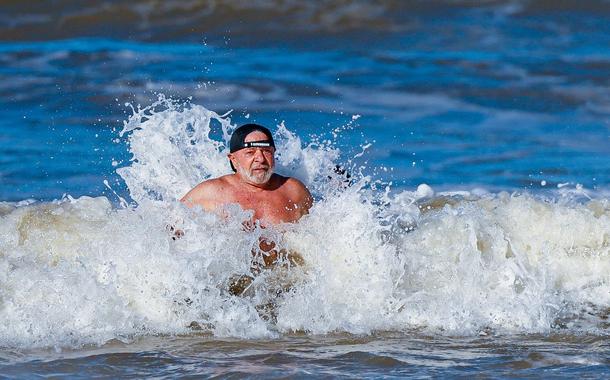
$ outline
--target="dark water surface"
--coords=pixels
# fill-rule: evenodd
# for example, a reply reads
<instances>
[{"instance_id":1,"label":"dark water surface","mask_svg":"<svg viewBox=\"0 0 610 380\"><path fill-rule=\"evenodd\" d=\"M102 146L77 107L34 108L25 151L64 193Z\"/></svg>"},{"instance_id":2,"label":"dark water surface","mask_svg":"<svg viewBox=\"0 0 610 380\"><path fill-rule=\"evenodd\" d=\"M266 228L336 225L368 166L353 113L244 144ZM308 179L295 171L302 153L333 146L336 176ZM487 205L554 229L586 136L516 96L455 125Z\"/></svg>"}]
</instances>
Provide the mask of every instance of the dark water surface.
<instances>
[{"instance_id":1,"label":"dark water surface","mask_svg":"<svg viewBox=\"0 0 610 380\"><path fill-rule=\"evenodd\" d=\"M570 376L601 378L610 369L610 361L607 356L609 342L601 337L558 335L542 336L458 338L384 333L367 336L335 335L325 336L286 336L273 340L220 340L205 336L171 337L149 337L127 344L116 342L101 347L60 352L30 352L25 363L22 354L6 353L0 365L3 374L10 377L33 376L66 376L78 378L103 377L156 377L167 378L183 376L229 377L244 376L264 378L307 377L316 376L354 378L383 376L392 378L411 377L447 376L496 378L539 376L543 377Z\"/></svg>"}]
</instances>

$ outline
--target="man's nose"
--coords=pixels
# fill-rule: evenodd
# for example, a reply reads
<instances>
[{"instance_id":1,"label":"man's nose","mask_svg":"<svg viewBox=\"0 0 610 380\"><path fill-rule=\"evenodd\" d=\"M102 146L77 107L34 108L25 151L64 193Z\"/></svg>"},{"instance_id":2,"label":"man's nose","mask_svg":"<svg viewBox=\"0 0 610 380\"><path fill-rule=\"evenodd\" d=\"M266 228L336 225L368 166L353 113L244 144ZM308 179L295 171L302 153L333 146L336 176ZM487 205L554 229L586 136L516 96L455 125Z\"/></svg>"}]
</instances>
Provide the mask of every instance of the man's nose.
<instances>
[{"instance_id":1,"label":"man's nose","mask_svg":"<svg viewBox=\"0 0 610 380\"><path fill-rule=\"evenodd\" d=\"M261 149L256 149L254 157L255 160L259 162L264 161L265 161L265 157Z\"/></svg>"}]
</instances>

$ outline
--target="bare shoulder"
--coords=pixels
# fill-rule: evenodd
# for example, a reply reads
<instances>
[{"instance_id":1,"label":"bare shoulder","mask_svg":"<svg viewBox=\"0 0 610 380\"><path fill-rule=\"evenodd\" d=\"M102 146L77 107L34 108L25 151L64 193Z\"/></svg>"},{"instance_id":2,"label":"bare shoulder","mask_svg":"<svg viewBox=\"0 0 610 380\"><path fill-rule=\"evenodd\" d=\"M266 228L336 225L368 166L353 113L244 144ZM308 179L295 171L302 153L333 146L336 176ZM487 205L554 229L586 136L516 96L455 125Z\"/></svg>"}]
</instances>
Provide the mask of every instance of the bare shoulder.
<instances>
[{"instance_id":1,"label":"bare shoulder","mask_svg":"<svg viewBox=\"0 0 610 380\"><path fill-rule=\"evenodd\" d=\"M291 177L284 177L285 181L283 185L285 187L286 191L298 193L308 192L308 191L305 185L299 180L295 178Z\"/></svg>"},{"instance_id":2,"label":"bare shoulder","mask_svg":"<svg viewBox=\"0 0 610 380\"><path fill-rule=\"evenodd\" d=\"M305 185L299 180L295 178L291 177L287 177L283 186L286 192L293 201L301 205L305 211L309 210L313 203L313 198L311 194Z\"/></svg>"},{"instance_id":3,"label":"bare shoulder","mask_svg":"<svg viewBox=\"0 0 610 380\"><path fill-rule=\"evenodd\" d=\"M227 189L232 185L230 185L229 174L221 177L208 180L202 182L196 186L180 199L180 201L191 207L198 205L208 209L214 208L218 202L218 198L220 194L226 194Z\"/></svg>"}]
</instances>

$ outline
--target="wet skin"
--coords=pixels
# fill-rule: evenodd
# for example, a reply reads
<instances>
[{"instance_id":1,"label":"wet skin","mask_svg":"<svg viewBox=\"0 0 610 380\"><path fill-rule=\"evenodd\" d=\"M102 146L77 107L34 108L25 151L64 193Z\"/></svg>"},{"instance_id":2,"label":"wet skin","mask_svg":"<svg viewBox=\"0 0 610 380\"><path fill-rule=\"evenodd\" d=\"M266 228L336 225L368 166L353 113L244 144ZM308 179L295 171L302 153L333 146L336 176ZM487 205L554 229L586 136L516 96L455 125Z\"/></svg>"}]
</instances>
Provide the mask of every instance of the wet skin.
<instances>
[{"instance_id":1,"label":"wet skin","mask_svg":"<svg viewBox=\"0 0 610 380\"><path fill-rule=\"evenodd\" d=\"M227 155L238 172L213 179L204 181L191 190L180 200L188 206L193 207L198 206L210 211L217 211L229 204L239 204L242 209L254 211L253 221L258 220L264 225L294 222L307 213L312 204L312 199L311 195L304 185L296 179L275 174L271 174L274 167L274 147L242 149ZM255 130L246 136L245 142L265 140L267 135Z\"/></svg>"},{"instance_id":2,"label":"wet skin","mask_svg":"<svg viewBox=\"0 0 610 380\"><path fill-rule=\"evenodd\" d=\"M311 195L305 186L297 179L272 173L274 166L274 155L275 149L271 147L257 147L242 149L227 155L237 170L235 173L202 182L186 194L181 201L190 207L201 207L205 210L222 213L224 206L231 204L238 204L243 210L250 210L254 212L252 220L244 221L245 228L250 228L257 220L263 227L285 223L297 222L302 216L308 213L313 201ZM276 262L280 254L274 249L276 243L262 239L260 243L264 264L268 266ZM258 130L246 135L245 142L266 140L267 136Z\"/></svg>"}]
</instances>

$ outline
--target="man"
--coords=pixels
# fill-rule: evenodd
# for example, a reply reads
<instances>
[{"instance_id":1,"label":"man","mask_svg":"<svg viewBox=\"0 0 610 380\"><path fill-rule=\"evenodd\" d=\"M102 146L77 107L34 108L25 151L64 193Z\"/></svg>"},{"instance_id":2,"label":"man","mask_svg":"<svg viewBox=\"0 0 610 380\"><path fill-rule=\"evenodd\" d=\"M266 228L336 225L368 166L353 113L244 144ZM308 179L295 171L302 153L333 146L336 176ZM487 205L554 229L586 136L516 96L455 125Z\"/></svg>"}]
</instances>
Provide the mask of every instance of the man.
<instances>
[{"instance_id":1,"label":"man","mask_svg":"<svg viewBox=\"0 0 610 380\"><path fill-rule=\"evenodd\" d=\"M204 181L188 192L180 201L191 207L198 206L210 211L221 211L224 206L230 204L239 204L243 210L253 210L253 220L243 221L246 227L258 220L263 227L277 224L295 222L308 212L313 201L310 191L298 180L273 173L275 146L271 132L265 127L255 124L245 124L235 130L231 137L229 159L234 173L217 178ZM275 242L261 238L258 247L253 247L254 260L251 267L252 273L257 273L264 267L269 267L281 260L286 260L292 264L302 263L302 258L294 252L277 251ZM243 295L254 280L250 275L239 275L230 280L229 290L232 295Z\"/></svg>"},{"instance_id":2,"label":"man","mask_svg":"<svg viewBox=\"0 0 610 380\"><path fill-rule=\"evenodd\" d=\"M229 158L231 167L235 173L202 182L186 194L181 201L190 207L198 206L211 211L219 211L224 205L237 203L245 210L252 210L254 214L253 219L259 221L263 226L296 221L306 214L312 205L312 196L306 187L297 179L283 176L273 173L275 147L273 138L270 131L265 127L255 124L245 124L235 130L231 137Z\"/></svg>"}]
</instances>

